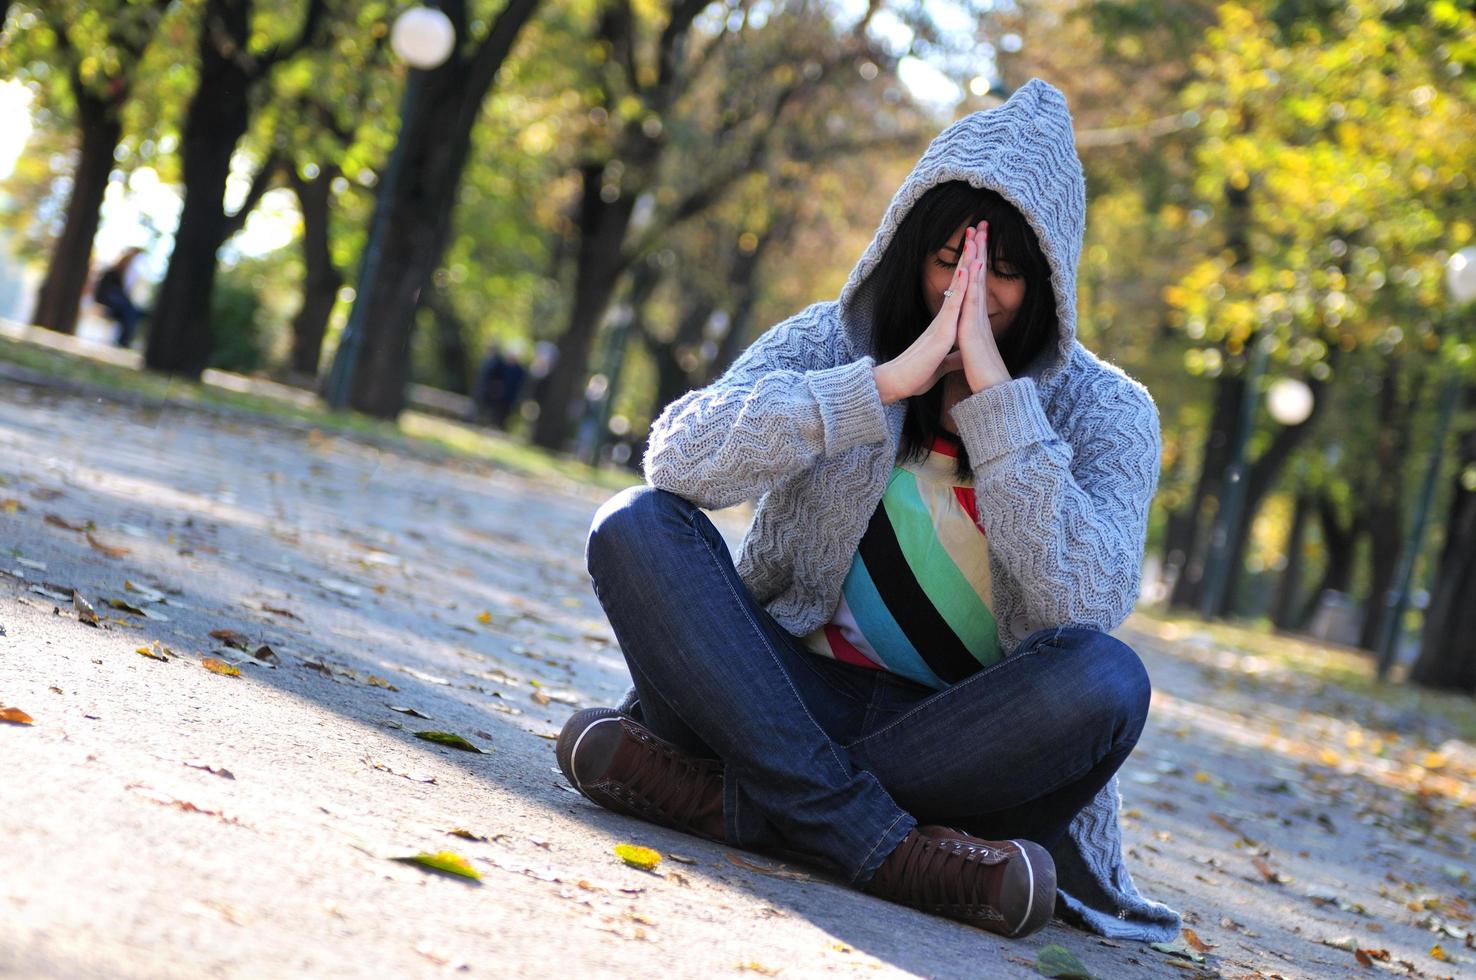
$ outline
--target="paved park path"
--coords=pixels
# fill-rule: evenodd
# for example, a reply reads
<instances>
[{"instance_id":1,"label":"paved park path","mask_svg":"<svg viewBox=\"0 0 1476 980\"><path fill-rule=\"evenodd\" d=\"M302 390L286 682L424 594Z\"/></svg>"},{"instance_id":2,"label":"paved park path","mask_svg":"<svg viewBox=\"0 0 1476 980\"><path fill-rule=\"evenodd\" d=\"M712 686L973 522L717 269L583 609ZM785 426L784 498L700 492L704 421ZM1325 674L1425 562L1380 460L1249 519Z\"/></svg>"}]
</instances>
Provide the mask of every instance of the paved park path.
<instances>
[{"instance_id":1,"label":"paved park path","mask_svg":"<svg viewBox=\"0 0 1476 980\"><path fill-rule=\"evenodd\" d=\"M1267 655L1229 648L1192 629L1138 617L1122 633L1143 652L1157 689L1148 731L1123 777L1129 862L1143 891L1184 911L1195 941L1210 947L1201 964L1138 944L1106 942L1061 924L1015 943L857 894L816 874L614 816L585 803L558 776L551 739L573 707L613 702L625 688L624 666L581 567L583 534L605 491L511 473L410 445L346 438L299 424L107 395L0 366L0 706L21 709L32 724L0 724L0 975L21 977L538 976L1031 977L1041 948L1062 945L1099 977L1476 976L1476 953L1465 939L1473 911L1473 750L1446 721L1331 687ZM433 873L392 858L451 850L471 864L481 884ZM666 856L654 874L623 865L611 852L618 843L647 844ZM483 752L460 751L415 737L424 730L457 733ZM73 589L96 610L97 626L72 602ZM207 656L240 672L212 673Z\"/></svg>"}]
</instances>

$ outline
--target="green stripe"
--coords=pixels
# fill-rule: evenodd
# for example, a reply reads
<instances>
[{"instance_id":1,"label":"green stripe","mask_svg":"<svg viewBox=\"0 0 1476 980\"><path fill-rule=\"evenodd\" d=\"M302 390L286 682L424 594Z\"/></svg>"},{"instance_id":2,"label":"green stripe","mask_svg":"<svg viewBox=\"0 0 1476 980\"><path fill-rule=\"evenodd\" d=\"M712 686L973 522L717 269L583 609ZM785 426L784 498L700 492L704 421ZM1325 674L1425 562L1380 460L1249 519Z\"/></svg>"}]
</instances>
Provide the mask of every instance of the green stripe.
<instances>
[{"instance_id":1,"label":"green stripe","mask_svg":"<svg viewBox=\"0 0 1476 980\"><path fill-rule=\"evenodd\" d=\"M883 503L900 547L916 580L945 621L968 650L984 664L1000 659L995 619L982 598L959 569L939 540L929 512L920 495L915 476L899 467L883 496Z\"/></svg>"}]
</instances>

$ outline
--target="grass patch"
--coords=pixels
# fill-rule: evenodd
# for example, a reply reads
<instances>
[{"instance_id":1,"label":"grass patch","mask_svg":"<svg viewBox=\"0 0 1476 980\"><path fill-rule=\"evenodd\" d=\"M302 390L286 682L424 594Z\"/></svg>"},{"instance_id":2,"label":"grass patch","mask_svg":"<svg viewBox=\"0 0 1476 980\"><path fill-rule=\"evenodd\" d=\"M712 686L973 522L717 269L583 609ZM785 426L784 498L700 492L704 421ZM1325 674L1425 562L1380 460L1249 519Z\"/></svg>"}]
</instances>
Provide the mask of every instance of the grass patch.
<instances>
[{"instance_id":1,"label":"grass patch","mask_svg":"<svg viewBox=\"0 0 1476 980\"><path fill-rule=\"evenodd\" d=\"M288 398L243 391L236 391L132 369L0 336L0 359L34 372L109 391L199 407L221 407L257 416L265 420L293 420L339 435L357 435L433 447L533 478L560 478L614 492L639 482L639 477L627 471L597 468L527 445L499 433L452 420L406 411L398 425L353 413L331 411L317 403L302 404Z\"/></svg>"},{"instance_id":2,"label":"grass patch","mask_svg":"<svg viewBox=\"0 0 1476 980\"><path fill-rule=\"evenodd\" d=\"M1399 681L1379 681L1376 676L1375 655L1323 643L1312 638L1283 635L1272 631L1269 625L1261 627L1210 621L1158 611L1138 611L1133 616L1144 621L1150 631L1162 637L1166 631L1203 635L1219 646L1261 657L1286 670L1377 701L1394 708L1440 718L1449 724L1463 740L1476 744L1476 699L1462 694L1432 690Z\"/></svg>"}]
</instances>

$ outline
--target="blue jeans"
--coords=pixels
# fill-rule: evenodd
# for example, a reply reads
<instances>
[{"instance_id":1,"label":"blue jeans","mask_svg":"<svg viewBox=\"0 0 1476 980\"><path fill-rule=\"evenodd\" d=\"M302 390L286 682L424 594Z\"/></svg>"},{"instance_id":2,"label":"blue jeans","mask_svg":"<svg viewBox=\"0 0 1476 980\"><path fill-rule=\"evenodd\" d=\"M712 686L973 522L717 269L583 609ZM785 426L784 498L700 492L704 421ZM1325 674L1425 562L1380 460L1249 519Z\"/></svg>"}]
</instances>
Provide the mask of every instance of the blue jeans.
<instances>
[{"instance_id":1,"label":"blue jeans","mask_svg":"<svg viewBox=\"0 0 1476 980\"><path fill-rule=\"evenodd\" d=\"M1011 656L939 692L885 672L849 665L810 652L768 614L741 582L724 540L699 508L674 493L638 486L617 494L597 511L587 543L586 564L633 676L640 720L657 734L692 753L723 761L724 807L729 842L757 850L779 848L802 852L833 866L853 883L864 883L916 824L940 824L991 839L1029 838L1050 850L1062 839L1071 820L1102 788L1130 754L1146 720L1150 691L1146 670L1130 647L1099 631L1066 627L1043 630L1026 639Z\"/></svg>"}]
</instances>

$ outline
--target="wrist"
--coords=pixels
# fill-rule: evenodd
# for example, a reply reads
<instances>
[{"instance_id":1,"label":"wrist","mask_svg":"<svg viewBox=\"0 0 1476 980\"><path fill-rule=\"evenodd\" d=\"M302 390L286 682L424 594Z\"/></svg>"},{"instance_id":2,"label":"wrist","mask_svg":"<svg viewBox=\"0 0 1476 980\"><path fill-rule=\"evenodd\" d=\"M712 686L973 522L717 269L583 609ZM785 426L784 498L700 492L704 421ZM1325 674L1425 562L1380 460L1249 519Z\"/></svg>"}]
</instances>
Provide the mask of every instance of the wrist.
<instances>
[{"instance_id":1,"label":"wrist","mask_svg":"<svg viewBox=\"0 0 1476 980\"><path fill-rule=\"evenodd\" d=\"M876 384L882 406L889 405L899 400L891 385L891 376L887 369L891 364L876 365L873 369L873 377Z\"/></svg>"}]
</instances>

